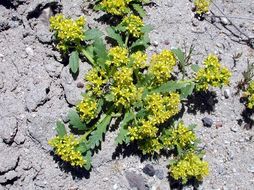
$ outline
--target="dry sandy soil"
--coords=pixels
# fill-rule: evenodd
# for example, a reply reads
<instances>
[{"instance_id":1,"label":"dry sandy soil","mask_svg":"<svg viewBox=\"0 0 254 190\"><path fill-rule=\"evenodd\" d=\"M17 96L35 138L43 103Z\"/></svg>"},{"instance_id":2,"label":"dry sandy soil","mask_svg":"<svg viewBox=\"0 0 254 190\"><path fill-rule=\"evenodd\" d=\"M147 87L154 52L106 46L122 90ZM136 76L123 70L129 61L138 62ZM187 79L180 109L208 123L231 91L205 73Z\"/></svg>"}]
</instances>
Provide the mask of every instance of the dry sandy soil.
<instances>
[{"instance_id":1,"label":"dry sandy soil","mask_svg":"<svg viewBox=\"0 0 254 190\"><path fill-rule=\"evenodd\" d=\"M47 141L55 135L54 126L58 119L66 120L66 116L68 109L77 102L84 88L78 88L77 84L83 81L83 76L91 67L85 62L81 64L81 72L75 81L70 74L67 66L61 62L61 56L52 46L52 35L49 31L48 19L51 13L49 7L55 12L61 11L65 14L74 18L85 14L89 27L105 28L106 24L99 19L104 13L96 13L88 7L89 2L81 0L0 0L0 190L11 189L15 190L64 189L99 190L156 189L166 190L171 189L167 177L167 161L164 157L157 161L146 160L142 162L138 156L120 154L116 156L114 142L115 132L107 134L100 150L93 158L93 170L89 173L82 170L73 170L53 156ZM254 128L248 130L243 127L246 123L242 115L245 106L240 102L240 96L235 94L235 87L242 77L242 72L247 68L247 58L254 63L254 49L245 41L254 36L254 0L214 0L224 14L231 17L231 21L246 35L240 34L227 19L214 18L201 21L195 18L192 11L193 3L187 0L156 0L154 4L146 7L148 14L144 21L155 29L150 33L151 45L148 49L148 53L158 52L165 48L169 49L173 47L188 48L193 44L195 48L192 61L200 63L208 53L214 53L220 56L222 63L232 71L232 77L230 87L216 90L217 98L200 97L193 108L187 107L183 118L186 123L196 123L198 126L196 130L206 151L205 159L210 163L210 174L197 189L214 190L250 190L254 189ZM152 177L145 174L142 170L147 163L152 164L156 170L156 175ZM214 122L211 128L204 127L201 120L205 116L211 118ZM221 12L214 5L210 8L215 15L222 16ZM234 63L232 56L242 52L241 57ZM182 189L194 189L191 185ZM190 104L195 103L191 99Z\"/></svg>"}]
</instances>

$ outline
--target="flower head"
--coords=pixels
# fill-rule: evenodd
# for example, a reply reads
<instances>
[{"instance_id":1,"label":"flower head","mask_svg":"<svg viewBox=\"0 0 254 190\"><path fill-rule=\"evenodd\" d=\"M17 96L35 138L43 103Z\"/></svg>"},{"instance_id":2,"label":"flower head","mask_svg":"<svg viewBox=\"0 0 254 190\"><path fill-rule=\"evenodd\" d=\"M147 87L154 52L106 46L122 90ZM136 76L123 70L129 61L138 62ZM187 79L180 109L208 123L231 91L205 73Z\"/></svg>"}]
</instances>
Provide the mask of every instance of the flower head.
<instances>
[{"instance_id":1,"label":"flower head","mask_svg":"<svg viewBox=\"0 0 254 190\"><path fill-rule=\"evenodd\" d=\"M183 184L187 183L188 179L195 178L200 181L206 176L207 176L209 171L208 164L207 162L201 160L199 156L192 152L189 152L180 160L170 168L170 173L172 177L176 180L182 180Z\"/></svg>"},{"instance_id":2,"label":"flower head","mask_svg":"<svg viewBox=\"0 0 254 190\"><path fill-rule=\"evenodd\" d=\"M89 97L85 96L87 97L84 97L82 101L78 104L76 105L76 109L78 112L80 116L83 121L88 122L95 118L96 117L97 109L97 104L96 100L92 99L94 98Z\"/></svg>"},{"instance_id":3,"label":"flower head","mask_svg":"<svg viewBox=\"0 0 254 190\"><path fill-rule=\"evenodd\" d=\"M132 68L135 69L142 69L146 67L147 55L144 53L140 51L138 51L136 52L132 54L131 53L130 59L131 64L132 62Z\"/></svg>"},{"instance_id":4,"label":"flower head","mask_svg":"<svg viewBox=\"0 0 254 190\"><path fill-rule=\"evenodd\" d=\"M229 79L231 76L231 74L227 68L221 66L221 65L218 59L215 55L210 55L205 59L204 63L205 67L199 70L196 77L196 89L199 91L204 90L208 90L209 86L210 85L214 87L221 87L224 85L228 85L229 83Z\"/></svg>"},{"instance_id":5,"label":"flower head","mask_svg":"<svg viewBox=\"0 0 254 190\"><path fill-rule=\"evenodd\" d=\"M160 54L156 54L152 56L152 60L151 60L148 72L155 76L155 83L159 84L163 83L169 80L171 76L171 72L173 71L173 68L176 64L176 60L174 56L173 52L167 50L163 50Z\"/></svg>"},{"instance_id":6,"label":"flower head","mask_svg":"<svg viewBox=\"0 0 254 190\"><path fill-rule=\"evenodd\" d=\"M76 148L79 144L78 140L71 134L72 135L66 135L62 137L56 136L58 137L55 137L49 141L49 145L53 147L55 151L56 154L64 161L68 162L73 166L83 167L85 165L86 161L83 157L81 153L82 152L77 151Z\"/></svg>"},{"instance_id":7,"label":"flower head","mask_svg":"<svg viewBox=\"0 0 254 190\"><path fill-rule=\"evenodd\" d=\"M125 48L123 48L118 46L110 49L108 54L110 59L105 63L108 65L113 65L117 67L124 66L122 65L127 65L129 61L128 54L128 50Z\"/></svg>"},{"instance_id":8,"label":"flower head","mask_svg":"<svg viewBox=\"0 0 254 190\"><path fill-rule=\"evenodd\" d=\"M85 18L83 17L82 16L75 20L69 19L64 17L64 15L60 14L58 14L50 18L50 27L55 33L56 37L59 42L59 43L57 46L58 49L62 51L66 52L71 44L73 44L77 45L82 41L83 41L84 36L84 32Z\"/></svg>"},{"instance_id":9,"label":"flower head","mask_svg":"<svg viewBox=\"0 0 254 190\"><path fill-rule=\"evenodd\" d=\"M134 37L139 38L143 33L142 34L141 30L144 25L144 24L141 18L140 17L133 14L129 14L131 15L126 16L121 23L126 29L128 33L132 35Z\"/></svg>"},{"instance_id":10,"label":"flower head","mask_svg":"<svg viewBox=\"0 0 254 190\"><path fill-rule=\"evenodd\" d=\"M209 7L211 4L211 0L195 0L194 3L194 4L196 8L196 13L200 15L204 13L207 13L209 11Z\"/></svg>"}]
</instances>

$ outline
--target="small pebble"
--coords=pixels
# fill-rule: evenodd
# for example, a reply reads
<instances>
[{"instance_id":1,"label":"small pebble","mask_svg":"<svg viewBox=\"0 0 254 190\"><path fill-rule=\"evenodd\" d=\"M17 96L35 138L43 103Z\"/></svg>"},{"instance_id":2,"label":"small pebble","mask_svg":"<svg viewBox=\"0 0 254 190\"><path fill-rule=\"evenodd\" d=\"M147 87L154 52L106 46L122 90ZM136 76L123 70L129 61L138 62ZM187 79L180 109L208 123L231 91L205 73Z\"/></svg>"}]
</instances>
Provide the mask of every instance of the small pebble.
<instances>
[{"instance_id":1,"label":"small pebble","mask_svg":"<svg viewBox=\"0 0 254 190\"><path fill-rule=\"evenodd\" d=\"M216 128L217 129L222 127L223 126L222 122L217 122L215 126Z\"/></svg>"},{"instance_id":2,"label":"small pebble","mask_svg":"<svg viewBox=\"0 0 254 190\"><path fill-rule=\"evenodd\" d=\"M231 93L229 89L225 89L224 92L224 97L228 99L231 95Z\"/></svg>"},{"instance_id":3,"label":"small pebble","mask_svg":"<svg viewBox=\"0 0 254 190\"><path fill-rule=\"evenodd\" d=\"M29 56L33 56L34 54L34 52L32 48L31 47L27 47L25 50L26 52Z\"/></svg>"},{"instance_id":4,"label":"small pebble","mask_svg":"<svg viewBox=\"0 0 254 190\"><path fill-rule=\"evenodd\" d=\"M155 174L158 178L158 179L162 180L164 178L164 174L163 170L157 169L159 170L155 170Z\"/></svg>"},{"instance_id":5,"label":"small pebble","mask_svg":"<svg viewBox=\"0 0 254 190\"><path fill-rule=\"evenodd\" d=\"M202 120L204 126L207 127L211 127L213 124L213 120L210 118L206 117L205 116Z\"/></svg>"},{"instance_id":6,"label":"small pebble","mask_svg":"<svg viewBox=\"0 0 254 190\"><path fill-rule=\"evenodd\" d=\"M84 87L84 83L80 82L78 82L77 85L78 88L83 88Z\"/></svg>"},{"instance_id":7,"label":"small pebble","mask_svg":"<svg viewBox=\"0 0 254 190\"><path fill-rule=\"evenodd\" d=\"M159 44L157 41L155 41L151 44L153 44L153 46L157 47Z\"/></svg>"},{"instance_id":8,"label":"small pebble","mask_svg":"<svg viewBox=\"0 0 254 190\"><path fill-rule=\"evenodd\" d=\"M151 176L151 177L155 175L155 171L154 167L150 164L146 164L144 168L143 167L143 172L148 175Z\"/></svg>"},{"instance_id":9,"label":"small pebble","mask_svg":"<svg viewBox=\"0 0 254 190\"><path fill-rule=\"evenodd\" d=\"M238 131L238 128L235 126L234 126L230 128L231 131L236 132Z\"/></svg>"},{"instance_id":10,"label":"small pebble","mask_svg":"<svg viewBox=\"0 0 254 190\"><path fill-rule=\"evenodd\" d=\"M254 166L250 166L252 167L248 168L248 171L252 173L254 173Z\"/></svg>"},{"instance_id":11,"label":"small pebble","mask_svg":"<svg viewBox=\"0 0 254 190\"><path fill-rule=\"evenodd\" d=\"M230 23L230 21L225 17L221 17L220 19L222 24L225 25L229 25Z\"/></svg>"}]
</instances>

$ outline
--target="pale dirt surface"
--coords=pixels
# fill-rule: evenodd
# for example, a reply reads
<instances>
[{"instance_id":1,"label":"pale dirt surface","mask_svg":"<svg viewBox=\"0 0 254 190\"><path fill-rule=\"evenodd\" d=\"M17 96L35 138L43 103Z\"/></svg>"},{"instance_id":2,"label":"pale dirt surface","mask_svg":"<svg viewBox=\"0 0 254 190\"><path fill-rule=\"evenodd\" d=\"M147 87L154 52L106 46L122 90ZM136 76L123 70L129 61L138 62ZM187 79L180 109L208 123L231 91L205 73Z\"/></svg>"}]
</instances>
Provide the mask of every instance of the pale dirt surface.
<instances>
[{"instance_id":1,"label":"pale dirt surface","mask_svg":"<svg viewBox=\"0 0 254 190\"><path fill-rule=\"evenodd\" d=\"M87 8L89 3L85 3L81 0L70 0L54 1L40 0L36 1L14 0L0 0L0 189L27 190L47 189L52 190L64 189L99 190L103 189L108 190L115 189L120 190L135 189L130 187L127 179L129 175L137 174L137 189L155 189L159 187L164 190L169 189L167 178L167 158L162 158L158 161L152 161L146 160L142 163L137 155L123 155L115 156L114 138L117 132L112 132L107 134L99 152L94 156L92 172L88 173L82 170L72 170L52 156L51 148L46 142L56 134L53 128L58 119L66 120L66 112L80 99L80 93L85 91L85 88L78 88L77 84L83 81L83 76L90 67L86 62L82 62L79 76L74 80L70 74L67 66L60 62L61 56L52 46L51 34L48 27L48 6L52 7L55 12L62 8L64 14L75 17L85 14L89 26L94 27L105 28L106 24L99 21L103 13L96 13ZM165 48L169 49L173 47L188 48L193 44L195 49L192 61L200 63L208 53L214 53L220 56L222 63L231 69L233 74L231 86L217 91L217 101L213 111L209 112L203 106L201 100L197 100L195 112L187 107L183 118L186 123L196 123L198 126L196 130L207 153L205 159L210 163L210 174L198 188L205 190L250 190L254 189L254 129L247 130L243 127L245 123L238 122L244 119L241 115L245 106L239 102L240 95L235 95L235 87L242 76L241 72L247 67L247 59L254 62L254 50L247 45L234 41L239 39L232 34L226 27L235 32L232 25L223 26L218 19L212 24L205 20L201 21L196 20L192 11L192 3L187 0L157 0L155 5L146 7L148 14L144 21L155 29L151 32L151 45L148 49L149 54L160 51ZM227 16L239 16L253 19L231 19L239 28L250 37L254 37L254 2L250 0L216 0L215 2ZM147 163L151 163L154 167L164 173L164 179L160 180L156 177L150 177L143 173L142 169ZM203 127L201 119L205 116L213 119L214 123L211 128ZM233 54L242 53L234 69ZM223 96L226 88L231 92L227 99ZM211 9L216 15L221 15L213 5ZM214 126L221 122L223 126L218 129ZM209 97L203 97L206 105ZM184 189L193 189L189 186Z\"/></svg>"}]
</instances>

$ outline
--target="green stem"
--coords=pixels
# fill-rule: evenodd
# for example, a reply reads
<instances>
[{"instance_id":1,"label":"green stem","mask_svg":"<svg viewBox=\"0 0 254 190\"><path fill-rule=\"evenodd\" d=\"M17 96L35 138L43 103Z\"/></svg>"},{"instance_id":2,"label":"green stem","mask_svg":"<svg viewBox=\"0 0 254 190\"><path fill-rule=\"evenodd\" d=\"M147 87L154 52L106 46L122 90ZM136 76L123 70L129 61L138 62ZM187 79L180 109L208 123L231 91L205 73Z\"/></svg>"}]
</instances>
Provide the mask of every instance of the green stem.
<instances>
[{"instance_id":1,"label":"green stem","mask_svg":"<svg viewBox=\"0 0 254 190\"><path fill-rule=\"evenodd\" d=\"M129 35L130 34L127 34L125 40L125 44L124 44L126 48L128 47Z\"/></svg>"},{"instance_id":2,"label":"green stem","mask_svg":"<svg viewBox=\"0 0 254 190\"><path fill-rule=\"evenodd\" d=\"M95 62L90 53L88 52L84 49L82 49L81 52L93 66L95 66Z\"/></svg>"}]
</instances>

